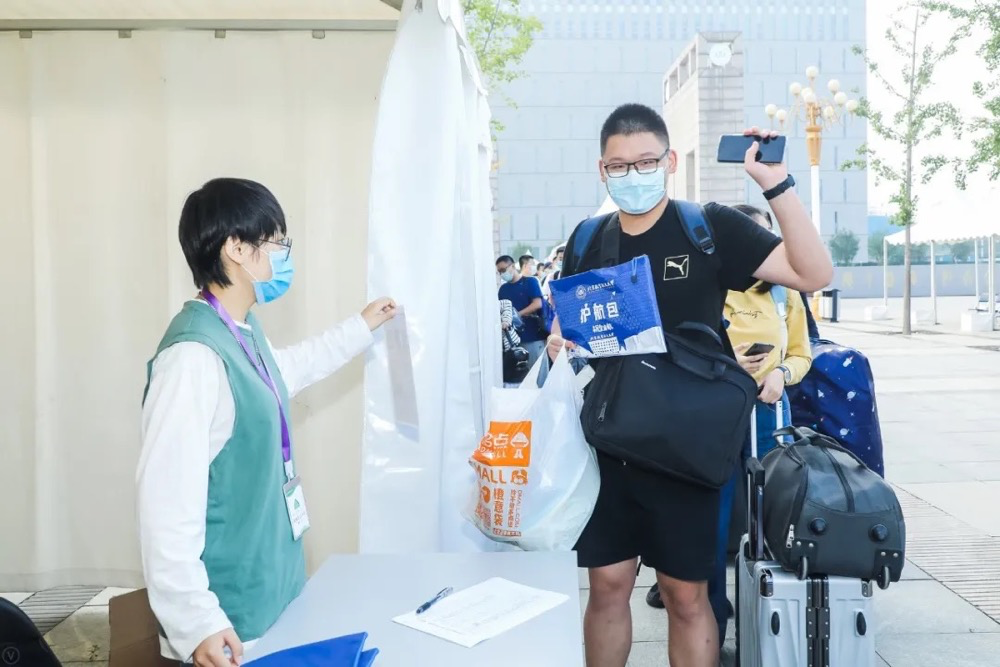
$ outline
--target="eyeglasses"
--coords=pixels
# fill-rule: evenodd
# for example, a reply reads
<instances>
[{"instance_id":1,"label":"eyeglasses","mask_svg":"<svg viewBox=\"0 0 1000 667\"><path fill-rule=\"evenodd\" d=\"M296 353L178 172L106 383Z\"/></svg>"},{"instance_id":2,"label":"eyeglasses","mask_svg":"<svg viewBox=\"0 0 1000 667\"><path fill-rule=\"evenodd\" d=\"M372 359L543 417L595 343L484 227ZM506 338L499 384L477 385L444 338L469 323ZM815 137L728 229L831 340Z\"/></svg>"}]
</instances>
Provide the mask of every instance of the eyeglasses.
<instances>
[{"instance_id":1,"label":"eyeglasses","mask_svg":"<svg viewBox=\"0 0 1000 667\"><path fill-rule=\"evenodd\" d=\"M634 169L639 174L649 174L653 173L658 169L660 161L664 159L669 152L669 146L659 158L651 159L645 159L630 163L624 163L604 164L605 171L610 178L621 178L628 174L630 169Z\"/></svg>"},{"instance_id":2,"label":"eyeglasses","mask_svg":"<svg viewBox=\"0 0 1000 667\"><path fill-rule=\"evenodd\" d=\"M284 249L285 253L282 259L287 260L290 255L292 244L292 239L287 237L279 240L264 240L261 245L266 244L274 245ZM281 252L280 250L275 252Z\"/></svg>"}]
</instances>

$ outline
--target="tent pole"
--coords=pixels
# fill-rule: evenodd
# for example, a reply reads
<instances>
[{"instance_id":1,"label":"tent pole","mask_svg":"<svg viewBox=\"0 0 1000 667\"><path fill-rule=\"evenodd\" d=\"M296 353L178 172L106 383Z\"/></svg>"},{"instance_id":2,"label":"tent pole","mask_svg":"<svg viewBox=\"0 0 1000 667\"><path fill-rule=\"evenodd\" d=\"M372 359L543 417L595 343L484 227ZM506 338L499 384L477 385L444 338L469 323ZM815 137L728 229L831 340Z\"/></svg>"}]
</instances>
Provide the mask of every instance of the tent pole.
<instances>
[{"instance_id":1,"label":"tent pole","mask_svg":"<svg viewBox=\"0 0 1000 667\"><path fill-rule=\"evenodd\" d=\"M883 304L886 309L888 309L889 297L888 263L889 248L888 237L887 235L883 240Z\"/></svg>"},{"instance_id":2,"label":"tent pole","mask_svg":"<svg viewBox=\"0 0 1000 667\"><path fill-rule=\"evenodd\" d=\"M974 271L975 293L975 305L978 306L980 291L979 258L979 252L980 248L979 239L974 239Z\"/></svg>"},{"instance_id":3,"label":"tent pole","mask_svg":"<svg viewBox=\"0 0 1000 667\"><path fill-rule=\"evenodd\" d=\"M995 273L996 263L996 245L997 235L991 235L988 240L989 244L988 291L988 311L990 319L990 326L991 330L996 330L996 277Z\"/></svg>"},{"instance_id":4,"label":"tent pole","mask_svg":"<svg viewBox=\"0 0 1000 667\"><path fill-rule=\"evenodd\" d=\"M936 246L934 241L930 241L930 271L931 273L930 286L932 306L932 320L934 325L938 325L937 295L936 292Z\"/></svg>"}]
</instances>

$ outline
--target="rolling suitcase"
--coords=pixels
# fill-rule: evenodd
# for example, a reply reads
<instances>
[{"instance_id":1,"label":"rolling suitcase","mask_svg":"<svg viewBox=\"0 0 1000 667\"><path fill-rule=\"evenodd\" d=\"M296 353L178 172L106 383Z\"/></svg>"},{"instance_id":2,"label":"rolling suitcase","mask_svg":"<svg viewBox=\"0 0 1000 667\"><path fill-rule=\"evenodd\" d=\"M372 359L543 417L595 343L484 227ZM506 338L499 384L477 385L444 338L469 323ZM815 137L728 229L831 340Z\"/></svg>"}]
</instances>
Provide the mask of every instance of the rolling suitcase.
<instances>
[{"instance_id":1,"label":"rolling suitcase","mask_svg":"<svg viewBox=\"0 0 1000 667\"><path fill-rule=\"evenodd\" d=\"M858 350L840 345L828 340L812 340L813 361L809 371L799 384L786 388L792 405L793 426L806 427L835 439L861 459L871 470L884 477L883 445L875 393L873 373L867 357Z\"/></svg>"},{"instance_id":2,"label":"rolling suitcase","mask_svg":"<svg viewBox=\"0 0 1000 667\"><path fill-rule=\"evenodd\" d=\"M868 581L842 577L813 576L801 581L792 573L784 571L777 562L767 558L763 532L764 469L756 458L756 440L752 437L752 457L747 461L748 533L742 540L736 562L736 658L738 667L874 667L876 663L874 628L873 584Z\"/></svg>"}]
</instances>

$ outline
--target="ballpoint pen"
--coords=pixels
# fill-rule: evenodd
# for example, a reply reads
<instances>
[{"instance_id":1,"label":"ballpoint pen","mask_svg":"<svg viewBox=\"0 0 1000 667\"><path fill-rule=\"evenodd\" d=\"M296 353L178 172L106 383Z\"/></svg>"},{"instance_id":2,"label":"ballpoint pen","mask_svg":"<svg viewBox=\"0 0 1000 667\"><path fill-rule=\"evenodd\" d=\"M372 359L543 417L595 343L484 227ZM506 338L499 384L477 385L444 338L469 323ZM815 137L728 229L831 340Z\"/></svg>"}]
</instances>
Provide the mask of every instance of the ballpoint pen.
<instances>
[{"instance_id":1,"label":"ballpoint pen","mask_svg":"<svg viewBox=\"0 0 1000 667\"><path fill-rule=\"evenodd\" d=\"M430 609L435 604L449 595L453 592L453 587L447 587L439 592L435 597L418 607L415 613L418 615L422 614Z\"/></svg>"}]
</instances>

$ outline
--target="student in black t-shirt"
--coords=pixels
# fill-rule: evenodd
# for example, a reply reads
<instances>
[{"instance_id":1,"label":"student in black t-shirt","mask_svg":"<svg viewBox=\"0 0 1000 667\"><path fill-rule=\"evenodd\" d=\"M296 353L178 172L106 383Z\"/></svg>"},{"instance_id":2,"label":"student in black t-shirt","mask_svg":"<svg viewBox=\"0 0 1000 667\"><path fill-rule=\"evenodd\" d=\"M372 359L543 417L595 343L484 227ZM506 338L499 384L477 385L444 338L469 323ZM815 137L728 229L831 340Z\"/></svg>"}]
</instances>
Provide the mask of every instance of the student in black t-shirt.
<instances>
[{"instance_id":1,"label":"student in black t-shirt","mask_svg":"<svg viewBox=\"0 0 1000 667\"><path fill-rule=\"evenodd\" d=\"M765 165L754 161L756 143L747 153L746 172L765 193L782 231L783 241L740 212L715 203L704 206L716 246L715 254L706 255L691 245L682 228L675 204L665 194L668 175L676 171L677 154L670 149L668 131L661 117L648 107L631 103L614 110L601 129L599 174L620 211L620 261L647 254L653 268L655 294L664 327L673 330L680 322L693 321L719 329L727 290L746 290L760 279L807 292L827 286L833 275L831 259L795 191L785 165ZM669 616L669 664L686 667L716 667L719 657L718 627L707 594L707 581L712 572L716 548L719 492L651 472L600 453L601 489L593 515L576 547L580 566L590 568L590 596L585 616L586 663L592 667L624 667L631 645L630 597L635 583L637 558L657 570L657 579ZM600 243L592 243L577 265L573 265L575 232L567 244L564 276L598 267ZM553 358L564 344L557 319L547 347ZM755 127L745 134L761 135Z\"/></svg>"}]
</instances>

